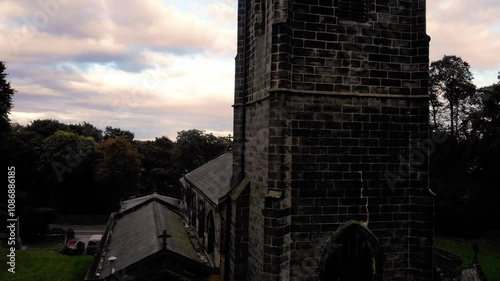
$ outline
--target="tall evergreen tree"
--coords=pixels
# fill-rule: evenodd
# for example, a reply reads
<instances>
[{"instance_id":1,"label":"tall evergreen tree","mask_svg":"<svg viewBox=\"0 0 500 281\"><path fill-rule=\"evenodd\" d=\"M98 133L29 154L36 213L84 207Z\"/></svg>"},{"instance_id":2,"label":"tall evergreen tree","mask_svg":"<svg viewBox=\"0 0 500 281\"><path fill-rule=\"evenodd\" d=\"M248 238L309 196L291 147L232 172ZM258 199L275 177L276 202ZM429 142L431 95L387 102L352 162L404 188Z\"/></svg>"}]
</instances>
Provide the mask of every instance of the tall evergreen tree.
<instances>
[{"instance_id":1,"label":"tall evergreen tree","mask_svg":"<svg viewBox=\"0 0 500 281\"><path fill-rule=\"evenodd\" d=\"M6 67L4 62L0 61L0 147L4 147L6 136L10 129L10 125L9 114L12 107L12 97L16 91L10 87L10 83L6 80L6 76L8 75L5 71Z\"/></svg>"}]
</instances>

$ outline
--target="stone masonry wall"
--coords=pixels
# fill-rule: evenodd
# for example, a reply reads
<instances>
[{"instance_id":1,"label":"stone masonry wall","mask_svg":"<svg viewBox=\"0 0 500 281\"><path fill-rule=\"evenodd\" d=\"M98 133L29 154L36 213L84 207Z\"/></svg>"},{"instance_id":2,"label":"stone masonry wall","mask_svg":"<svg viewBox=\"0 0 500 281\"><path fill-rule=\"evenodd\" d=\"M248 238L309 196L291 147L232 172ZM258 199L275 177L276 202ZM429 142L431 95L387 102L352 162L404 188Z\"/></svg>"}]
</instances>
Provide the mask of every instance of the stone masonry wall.
<instances>
[{"instance_id":1,"label":"stone masonry wall","mask_svg":"<svg viewBox=\"0 0 500 281\"><path fill-rule=\"evenodd\" d=\"M270 85L271 37L269 24L272 14L269 13L269 1L258 0L256 1L239 1L238 18L238 53L236 59L236 73L234 115L234 138L233 185L244 177L251 180L249 199L249 210L247 219L249 223L248 236L248 258L251 262L245 262L243 266L248 267L248 275L250 279L258 280L262 274L263 266L262 258L264 254L264 222L263 215L264 203L263 199L266 193L267 186L268 165L269 103L265 98Z\"/></svg>"},{"instance_id":2,"label":"stone masonry wall","mask_svg":"<svg viewBox=\"0 0 500 281\"><path fill-rule=\"evenodd\" d=\"M427 187L426 162L412 168L410 175L392 186L384 174L388 171L397 172L400 165L407 167L409 163L401 159L414 159L419 140L427 138L427 108L425 100L416 100L298 95L292 95L288 105L291 117L290 136L292 140L291 153L291 196L292 200L291 217L291 275L302 280L313 280L319 273L319 259L328 239L343 224L351 220L366 222L368 227L377 237L382 249L384 266L384 280L429 280L432 276L432 199Z\"/></svg>"},{"instance_id":3,"label":"stone masonry wall","mask_svg":"<svg viewBox=\"0 0 500 281\"><path fill-rule=\"evenodd\" d=\"M362 23L338 20L336 0L255 0L247 1L239 0L238 53L236 60L234 182L244 177L250 179L248 246L248 280L318 280L320 259L327 240L344 223L351 220L362 222L377 238L382 250L383 280L432 280L432 232L433 198L427 189L428 167L419 157L417 147L428 138L428 37L425 31L425 0L371 0L367 23Z\"/></svg>"},{"instance_id":4,"label":"stone masonry wall","mask_svg":"<svg viewBox=\"0 0 500 281\"><path fill-rule=\"evenodd\" d=\"M245 155L245 175L251 182L250 186L249 209L249 231L248 229L249 259L248 269L249 275L249 280L259 280L262 273L263 265L262 257L264 256L264 220L263 215L264 203L263 199L267 191L266 182L268 175L268 131L269 109L269 102L266 100L254 104L247 107L246 113Z\"/></svg>"},{"instance_id":5,"label":"stone masonry wall","mask_svg":"<svg viewBox=\"0 0 500 281\"><path fill-rule=\"evenodd\" d=\"M289 81L291 90L323 92L341 94L418 95L427 95L428 47L428 37L425 32L425 1L372 0L369 14L370 22L360 23L339 20L336 16L338 8L333 5L333 1L317 1L295 0L291 5L292 14L287 23L291 30L286 32L285 38L291 37L289 43L280 36L275 36L274 50L283 50L292 54L287 79L284 79L286 73L270 74L274 81L273 85L279 85L281 80Z\"/></svg>"},{"instance_id":6,"label":"stone masonry wall","mask_svg":"<svg viewBox=\"0 0 500 281\"><path fill-rule=\"evenodd\" d=\"M229 233L227 251L228 267L227 280L242 281L247 280L248 272L248 258L249 254L248 239L248 231L249 223L248 219L249 215L249 190L247 187L237 198L231 199L229 211L228 215L231 222L229 229Z\"/></svg>"}]
</instances>

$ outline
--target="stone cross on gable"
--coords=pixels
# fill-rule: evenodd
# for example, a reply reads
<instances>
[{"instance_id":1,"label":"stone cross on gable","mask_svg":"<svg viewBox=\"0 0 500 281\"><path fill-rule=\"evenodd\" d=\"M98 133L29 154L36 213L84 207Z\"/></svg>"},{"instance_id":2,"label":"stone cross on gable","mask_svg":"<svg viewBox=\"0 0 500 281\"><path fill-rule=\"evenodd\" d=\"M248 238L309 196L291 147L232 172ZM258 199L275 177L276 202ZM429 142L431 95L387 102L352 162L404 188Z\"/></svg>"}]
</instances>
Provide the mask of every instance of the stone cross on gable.
<instances>
[{"instance_id":1,"label":"stone cross on gable","mask_svg":"<svg viewBox=\"0 0 500 281\"><path fill-rule=\"evenodd\" d=\"M172 235L168 234L166 230L163 230L163 234L158 236L158 238L162 238L162 249L165 250L167 245L167 238L170 238L171 236Z\"/></svg>"}]
</instances>

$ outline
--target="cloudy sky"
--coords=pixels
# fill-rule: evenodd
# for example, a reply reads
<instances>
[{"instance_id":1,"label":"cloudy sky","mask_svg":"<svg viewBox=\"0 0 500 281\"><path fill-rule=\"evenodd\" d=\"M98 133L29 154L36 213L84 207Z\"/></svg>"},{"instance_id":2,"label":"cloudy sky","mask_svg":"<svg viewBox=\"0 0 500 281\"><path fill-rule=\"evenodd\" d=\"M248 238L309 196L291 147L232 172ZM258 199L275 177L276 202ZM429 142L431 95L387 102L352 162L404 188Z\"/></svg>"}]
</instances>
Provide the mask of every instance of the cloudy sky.
<instances>
[{"instance_id":1,"label":"cloudy sky","mask_svg":"<svg viewBox=\"0 0 500 281\"><path fill-rule=\"evenodd\" d=\"M196 128L219 135L229 135L232 131L232 108L234 81L234 59L236 52L236 0L0 0L0 60L6 62L9 82L17 91L11 116L12 121L26 124L35 119L56 119L66 123L90 122L101 129L108 125L133 131L138 139L152 139L163 135L174 139L178 131ZM447 54L458 55L470 63L476 78L475 83L479 86L489 85L497 81L496 74L500 67L500 0L429 0L428 5L428 33L431 37L431 60L436 60Z\"/></svg>"}]
</instances>

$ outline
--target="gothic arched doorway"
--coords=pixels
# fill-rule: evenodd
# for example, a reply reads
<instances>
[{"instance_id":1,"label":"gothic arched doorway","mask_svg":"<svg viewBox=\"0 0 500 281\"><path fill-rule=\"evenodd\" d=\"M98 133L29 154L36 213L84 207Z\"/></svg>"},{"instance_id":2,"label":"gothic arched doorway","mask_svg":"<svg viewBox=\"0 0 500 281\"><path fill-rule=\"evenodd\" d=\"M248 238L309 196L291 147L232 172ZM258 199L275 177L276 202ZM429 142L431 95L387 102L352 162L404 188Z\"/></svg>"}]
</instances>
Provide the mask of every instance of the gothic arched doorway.
<instances>
[{"instance_id":1,"label":"gothic arched doorway","mask_svg":"<svg viewBox=\"0 0 500 281\"><path fill-rule=\"evenodd\" d=\"M349 222L334 234L328 243L321 258L320 275L320 281L378 281L382 280L382 262L381 258L380 247L374 235L366 228L356 222Z\"/></svg>"}]
</instances>

